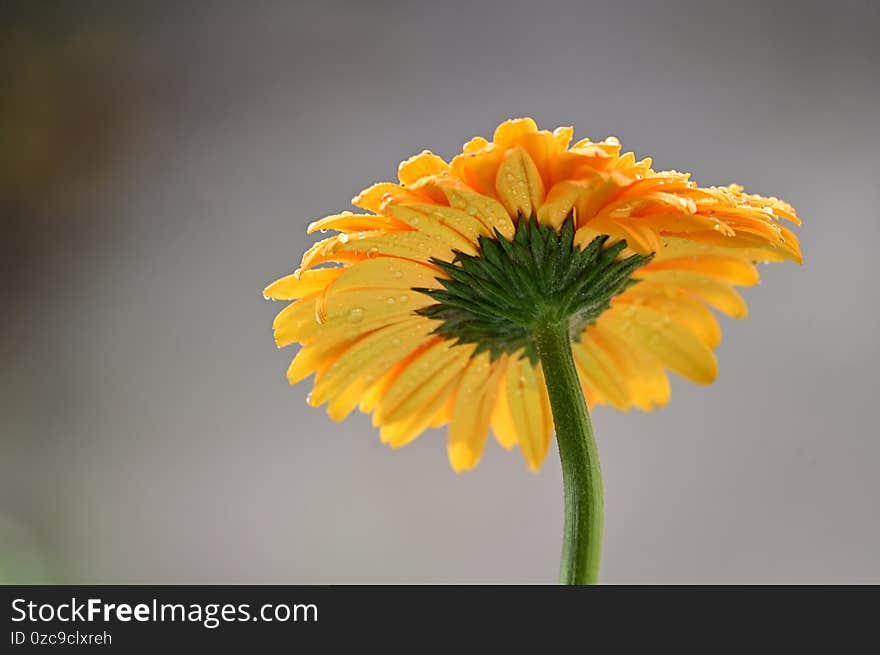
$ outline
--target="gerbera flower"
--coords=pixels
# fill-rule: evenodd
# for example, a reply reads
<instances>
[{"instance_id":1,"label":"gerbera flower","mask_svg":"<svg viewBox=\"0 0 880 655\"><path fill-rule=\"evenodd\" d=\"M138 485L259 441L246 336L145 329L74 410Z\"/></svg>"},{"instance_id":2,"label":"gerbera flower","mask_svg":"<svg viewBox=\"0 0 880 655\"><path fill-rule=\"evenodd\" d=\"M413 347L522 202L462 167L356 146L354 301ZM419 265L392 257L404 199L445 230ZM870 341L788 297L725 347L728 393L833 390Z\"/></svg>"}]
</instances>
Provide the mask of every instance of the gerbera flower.
<instances>
[{"instance_id":1,"label":"gerbera flower","mask_svg":"<svg viewBox=\"0 0 880 655\"><path fill-rule=\"evenodd\" d=\"M491 141L475 136L450 163L427 150L399 164L399 183L379 182L352 199L365 213L342 212L311 223L309 232L336 232L307 250L297 271L270 284L263 293L268 298L293 301L274 320L277 346L302 344L287 373L291 384L316 374L309 404L326 405L329 416L340 421L356 408L371 414L384 442L395 448L410 442L428 428L448 425L448 458L457 472L477 465L490 431L504 448L518 446L529 468L537 471L546 456L555 427L563 451L563 432L572 432L574 447L594 446L580 390L589 404L649 411L669 401L668 370L700 384L713 382L718 367L712 351L722 335L711 308L734 318L746 317L746 305L734 287L757 284L756 261L802 260L797 238L781 221L799 223L793 207L775 198L746 194L740 186L700 187L685 173L652 170L650 160L622 153L618 139L572 141L573 129L539 130L531 118L502 122ZM593 461L592 485L602 513L597 464Z\"/></svg>"}]
</instances>

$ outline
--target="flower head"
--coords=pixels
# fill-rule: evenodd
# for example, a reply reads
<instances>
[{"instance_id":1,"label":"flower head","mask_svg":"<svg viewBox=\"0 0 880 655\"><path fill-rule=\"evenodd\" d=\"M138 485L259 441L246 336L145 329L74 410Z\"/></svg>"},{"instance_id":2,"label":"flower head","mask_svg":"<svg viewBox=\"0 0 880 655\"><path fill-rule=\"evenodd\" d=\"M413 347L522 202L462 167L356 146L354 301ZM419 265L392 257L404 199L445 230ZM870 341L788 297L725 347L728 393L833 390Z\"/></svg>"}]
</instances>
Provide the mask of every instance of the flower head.
<instances>
[{"instance_id":1,"label":"flower head","mask_svg":"<svg viewBox=\"0 0 880 655\"><path fill-rule=\"evenodd\" d=\"M794 208L778 199L746 194L740 186L700 187L685 173L652 170L649 158L638 161L612 136L598 143L585 139L572 144L572 127L540 132L531 118L502 122L491 141L475 136L449 164L427 150L401 163L398 183L376 183L352 199L365 213L342 212L311 223L308 232L336 232L306 251L299 269L265 288L266 298L292 301L274 320L277 346L302 344L287 373L291 384L316 374L310 405L327 403L329 416L340 421L357 407L371 414L384 442L399 448L428 428L449 424L448 455L455 471L473 468L479 460L490 429L503 447L518 445L530 468L536 471L547 453L554 428L544 378L531 338L531 325L546 320L567 321L580 381L589 403L650 410L669 400L667 369L697 383L712 383L718 370L712 350L720 341L720 328L710 307L736 319L746 317L746 305L734 287L757 284L756 261L802 260L797 238L781 221L799 224Z\"/></svg>"}]
</instances>

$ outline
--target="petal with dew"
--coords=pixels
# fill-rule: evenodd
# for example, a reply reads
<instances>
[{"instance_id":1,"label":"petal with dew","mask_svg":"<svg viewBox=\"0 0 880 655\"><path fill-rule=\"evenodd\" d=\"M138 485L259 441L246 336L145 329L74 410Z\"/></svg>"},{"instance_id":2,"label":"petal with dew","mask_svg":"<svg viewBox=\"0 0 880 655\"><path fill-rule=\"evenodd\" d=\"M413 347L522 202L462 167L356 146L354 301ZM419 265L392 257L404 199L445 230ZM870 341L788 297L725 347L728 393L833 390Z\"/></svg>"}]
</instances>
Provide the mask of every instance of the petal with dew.
<instances>
[{"instance_id":1,"label":"petal with dew","mask_svg":"<svg viewBox=\"0 0 880 655\"><path fill-rule=\"evenodd\" d=\"M397 363L403 360L418 349L430 336L433 326L429 320L421 317L408 317L399 323L381 327L365 335L344 351L316 380L311 399L315 406L322 404L360 380L363 388L374 383Z\"/></svg>"},{"instance_id":2,"label":"petal with dew","mask_svg":"<svg viewBox=\"0 0 880 655\"><path fill-rule=\"evenodd\" d=\"M451 466L456 472L473 469L477 464L481 456L487 439L492 412L497 398L500 379L506 370L506 361L502 358L491 363L488 353L483 353L471 360L458 388L449 424L447 451Z\"/></svg>"},{"instance_id":3,"label":"petal with dew","mask_svg":"<svg viewBox=\"0 0 880 655\"><path fill-rule=\"evenodd\" d=\"M653 271L642 269L635 274L637 278L643 280L642 284L661 285L667 286L673 289L681 289L699 298L719 311L733 318L741 319L746 318L748 311L747 305L741 295L728 284L705 274L690 271L672 270Z\"/></svg>"},{"instance_id":4,"label":"petal with dew","mask_svg":"<svg viewBox=\"0 0 880 655\"><path fill-rule=\"evenodd\" d=\"M671 320L684 326L710 348L716 347L721 341L721 329L715 316L705 304L682 289L646 284L637 284L613 300L612 305L632 305L647 306L668 316Z\"/></svg>"},{"instance_id":5,"label":"petal with dew","mask_svg":"<svg viewBox=\"0 0 880 655\"><path fill-rule=\"evenodd\" d=\"M492 412L491 421L491 426L492 432L498 444L508 450L512 449L517 443L518 439L516 426L509 406L508 399L506 376L508 363L499 381L499 387L495 405Z\"/></svg>"},{"instance_id":6,"label":"petal with dew","mask_svg":"<svg viewBox=\"0 0 880 655\"><path fill-rule=\"evenodd\" d=\"M343 268L325 268L305 271L298 271L277 280L265 288L263 292L263 298L279 300L294 300L320 291L333 282L343 272Z\"/></svg>"},{"instance_id":7,"label":"petal with dew","mask_svg":"<svg viewBox=\"0 0 880 655\"><path fill-rule=\"evenodd\" d=\"M547 404L541 396L546 394L542 381L535 369L527 360L519 359L510 361L506 374L507 403L516 432L519 445L527 464L532 471L537 471L546 456L552 436L552 420L544 414Z\"/></svg>"},{"instance_id":8,"label":"petal with dew","mask_svg":"<svg viewBox=\"0 0 880 655\"><path fill-rule=\"evenodd\" d=\"M374 423L378 425L397 422L420 410L421 406L454 377L463 371L473 350L473 345L456 347L446 340L438 339L406 366L387 389L374 414Z\"/></svg>"},{"instance_id":9,"label":"petal with dew","mask_svg":"<svg viewBox=\"0 0 880 655\"><path fill-rule=\"evenodd\" d=\"M494 144L502 148L509 148L514 145L519 139L528 134L533 133L538 131L538 126L532 118L527 118L510 119L499 124L494 133L493 138Z\"/></svg>"},{"instance_id":10,"label":"petal with dew","mask_svg":"<svg viewBox=\"0 0 880 655\"><path fill-rule=\"evenodd\" d=\"M400 164L398 168L398 176L401 184L405 186L410 186L425 177L436 174L448 172L449 166L442 158L427 150L425 150L420 153L411 157Z\"/></svg>"},{"instance_id":11,"label":"petal with dew","mask_svg":"<svg viewBox=\"0 0 880 655\"><path fill-rule=\"evenodd\" d=\"M356 263L378 255L386 255L420 261L426 261L432 257L449 260L452 256L452 248L448 242L435 236L422 232L413 230L400 232L371 232L357 233L344 239L336 237L319 242L303 256L302 268L307 269L328 262Z\"/></svg>"},{"instance_id":12,"label":"petal with dew","mask_svg":"<svg viewBox=\"0 0 880 655\"><path fill-rule=\"evenodd\" d=\"M687 379L700 384L710 384L717 376L717 363L711 349L686 328L673 322L667 315L648 307L628 306L613 306L599 318L608 329L617 331L623 338L637 348L643 348L658 358L665 366Z\"/></svg>"},{"instance_id":13,"label":"petal with dew","mask_svg":"<svg viewBox=\"0 0 880 655\"><path fill-rule=\"evenodd\" d=\"M355 214L351 212L341 212L343 213L328 216L310 224L307 229L308 234L330 230L335 230L346 233L381 230L393 230L406 229L405 225L398 222L389 217L370 214Z\"/></svg>"},{"instance_id":14,"label":"petal with dew","mask_svg":"<svg viewBox=\"0 0 880 655\"><path fill-rule=\"evenodd\" d=\"M438 288L442 285L437 279L439 269L430 263L388 256L375 256L361 261L351 266L339 269L342 273L325 286L328 292L337 293L362 289L390 289L405 292L414 287L429 288ZM386 302L391 305L395 304L396 298L390 295Z\"/></svg>"},{"instance_id":15,"label":"petal with dew","mask_svg":"<svg viewBox=\"0 0 880 655\"><path fill-rule=\"evenodd\" d=\"M472 190L452 185L445 185L441 188L448 198L450 206L465 212L481 221L490 232L496 230L504 237L510 239L514 233L514 222L502 204L493 198L477 193Z\"/></svg>"},{"instance_id":16,"label":"petal with dew","mask_svg":"<svg viewBox=\"0 0 880 655\"><path fill-rule=\"evenodd\" d=\"M693 256L655 260L644 267L643 271L677 270L682 271L689 271L706 275L731 285L752 286L758 283L760 277L756 267L749 261L739 258L720 255L695 255Z\"/></svg>"},{"instance_id":17,"label":"petal with dew","mask_svg":"<svg viewBox=\"0 0 880 655\"><path fill-rule=\"evenodd\" d=\"M610 356L589 339L585 339L580 343L573 344L572 348L575 361L582 377L600 393L602 397L617 408L622 409L628 409L630 405L629 395L625 382Z\"/></svg>"},{"instance_id":18,"label":"petal with dew","mask_svg":"<svg viewBox=\"0 0 880 655\"><path fill-rule=\"evenodd\" d=\"M489 234L484 224L472 215L454 208L423 203L415 203L404 205L391 205L386 208L387 212L402 222L413 228L428 232L445 240L454 248L470 254L477 254L475 245L479 236Z\"/></svg>"},{"instance_id":19,"label":"petal with dew","mask_svg":"<svg viewBox=\"0 0 880 655\"><path fill-rule=\"evenodd\" d=\"M544 199L544 186L539 172L527 151L523 148L517 147L508 152L496 175L496 193L510 215L528 217L537 212Z\"/></svg>"},{"instance_id":20,"label":"petal with dew","mask_svg":"<svg viewBox=\"0 0 880 655\"><path fill-rule=\"evenodd\" d=\"M627 384L629 397L633 405L644 411L650 411L659 406L663 406L669 401L671 390L668 378L660 361L649 352L633 347L616 333L603 327L601 321L589 329L586 337L609 354Z\"/></svg>"},{"instance_id":21,"label":"petal with dew","mask_svg":"<svg viewBox=\"0 0 880 655\"><path fill-rule=\"evenodd\" d=\"M454 392L461 372L431 397L427 398L420 412L415 413L398 422L382 425L380 429L380 438L383 443L387 443L392 448L399 448L409 443L416 438L426 429L431 426L435 413L444 407Z\"/></svg>"}]
</instances>

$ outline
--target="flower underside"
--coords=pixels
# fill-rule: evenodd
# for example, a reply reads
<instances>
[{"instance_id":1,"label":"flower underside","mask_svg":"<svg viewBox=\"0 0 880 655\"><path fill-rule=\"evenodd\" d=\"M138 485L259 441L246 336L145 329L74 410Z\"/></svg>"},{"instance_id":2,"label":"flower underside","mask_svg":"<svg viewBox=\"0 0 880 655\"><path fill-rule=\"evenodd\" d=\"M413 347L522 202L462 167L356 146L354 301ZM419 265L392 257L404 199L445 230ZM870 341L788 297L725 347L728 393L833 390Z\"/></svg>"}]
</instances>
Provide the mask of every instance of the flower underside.
<instances>
[{"instance_id":1,"label":"flower underside","mask_svg":"<svg viewBox=\"0 0 880 655\"><path fill-rule=\"evenodd\" d=\"M793 207L778 198L749 194L740 185L700 186L686 173L653 169L651 158L639 159L612 137L596 142L586 138L575 141L571 126L542 131L530 117L501 122L490 139L474 136L449 162L426 150L400 163L396 182L378 182L361 191L351 202L365 213L337 212L311 223L308 232L332 232L305 251L297 268L264 289L266 298L288 302L272 323L277 346L300 346L286 373L292 385L314 375L309 405L326 405L329 417L340 421L357 409L370 414L383 442L396 449L433 427L448 426L447 453L455 471L472 469L480 459L490 432L504 448L518 447L531 470L538 470L548 451L555 426L548 390L563 379L558 359L543 365L548 345L571 347L577 380L588 404L651 411L670 401L669 372L701 385L714 381L718 368L714 351L721 339L721 328L712 310L736 319L747 317L747 304L736 288L758 284L757 262L802 261L797 235L783 223L801 224Z\"/></svg>"},{"instance_id":2,"label":"flower underside","mask_svg":"<svg viewBox=\"0 0 880 655\"><path fill-rule=\"evenodd\" d=\"M472 357L488 351L492 362L503 354L524 353L533 364L539 360L532 337L541 326L568 321L572 341L580 341L586 327L594 323L609 306L612 298L637 282L630 276L634 271L649 262L653 255L634 255L620 259L620 255L627 247L624 239L607 248L608 235L597 236L583 249L574 244L575 224L573 215L569 214L558 230L539 223L535 217L519 217L513 237L509 240L496 230L493 237L479 236L477 256L456 252L452 263L434 257L430 261L444 271L449 278L437 278L443 289L415 288L414 291L430 296L438 303L416 310L421 316L443 321L433 332L461 344L476 344Z\"/></svg>"}]
</instances>

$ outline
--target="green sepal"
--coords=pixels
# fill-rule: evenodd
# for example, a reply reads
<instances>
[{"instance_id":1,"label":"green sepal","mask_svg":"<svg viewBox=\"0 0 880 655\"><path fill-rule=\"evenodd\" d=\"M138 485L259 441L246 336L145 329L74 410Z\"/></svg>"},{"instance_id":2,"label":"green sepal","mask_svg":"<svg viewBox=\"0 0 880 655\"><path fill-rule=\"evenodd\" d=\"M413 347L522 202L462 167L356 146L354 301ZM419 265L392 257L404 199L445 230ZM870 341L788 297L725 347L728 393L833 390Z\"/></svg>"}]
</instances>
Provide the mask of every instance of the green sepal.
<instances>
[{"instance_id":1,"label":"green sepal","mask_svg":"<svg viewBox=\"0 0 880 655\"><path fill-rule=\"evenodd\" d=\"M609 307L612 298L637 282L631 275L653 256L634 255L621 259L620 254L627 247L624 240L607 247L608 236L598 236L583 248L574 245L575 224L570 213L558 230L520 215L512 239L507 239L496 230L493 237L479 236L477 256L456 251L452 263L435 258L429 260L446 275L438 278L442 289L416 288L412 290L431 297L438 303L418 310L419 314L441 322L433 332L459 343L477 344L474 355L488 351L493 360L505 353L513 354L523 350L532 363L538 360L532 337L539 326L568 319L573 340L578 340L585 330Z\"/></svg>"}]
</instances>

